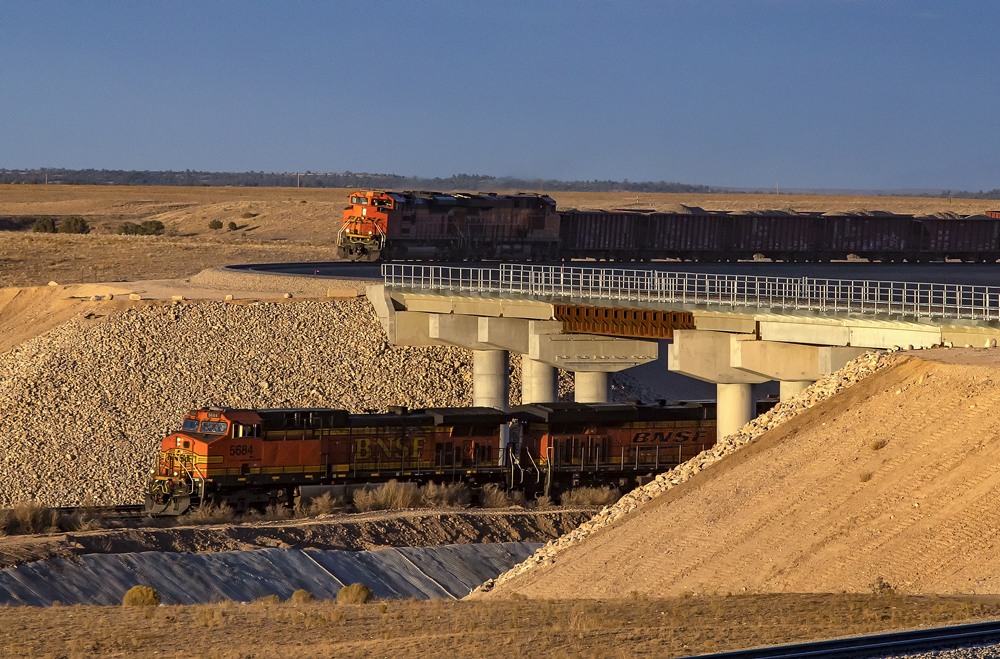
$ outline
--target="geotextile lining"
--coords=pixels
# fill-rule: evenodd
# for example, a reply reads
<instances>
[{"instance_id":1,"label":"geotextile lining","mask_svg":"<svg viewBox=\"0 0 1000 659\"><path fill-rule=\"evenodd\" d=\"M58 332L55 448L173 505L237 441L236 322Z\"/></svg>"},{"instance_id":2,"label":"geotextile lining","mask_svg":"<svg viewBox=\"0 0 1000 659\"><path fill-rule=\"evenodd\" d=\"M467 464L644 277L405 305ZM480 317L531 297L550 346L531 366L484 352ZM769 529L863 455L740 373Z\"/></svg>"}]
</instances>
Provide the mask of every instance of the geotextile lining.
<instances>
[{"instance_id":1,"label":"geotextile lining","mask_svg":"<svg viewBox=\"0 0 1000 659\"><path fill-rule=\"evenodd\" d=\"M512 542L506 543L394 548L359 552L331 550L270 549L199 554L156 552L85 555L76 560L56 559L35 562L0 571L0 606L50 606L55 600L64 605L119 605L127 589L138 584L153 587L160 593L163 604L191 604L225 601L251 601L273 594L285 599L298 589L306 589L320 599L334 599L342 586L360 582L372 588L376 599L434 598L457 599L529 557L541 544Z\"/></svg>"}]
</instances>

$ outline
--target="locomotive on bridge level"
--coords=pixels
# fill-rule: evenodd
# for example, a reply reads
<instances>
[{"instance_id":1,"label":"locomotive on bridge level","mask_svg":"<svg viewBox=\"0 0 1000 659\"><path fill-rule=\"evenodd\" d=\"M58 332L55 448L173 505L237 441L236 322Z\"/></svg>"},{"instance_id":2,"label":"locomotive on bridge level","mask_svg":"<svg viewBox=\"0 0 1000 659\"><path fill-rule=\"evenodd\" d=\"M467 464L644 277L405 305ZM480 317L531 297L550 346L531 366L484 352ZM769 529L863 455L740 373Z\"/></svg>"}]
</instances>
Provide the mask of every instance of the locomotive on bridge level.
<instances>
[{"instance_id":1,"label":"locomotive on bridge level","mask_svg":"<svg viewBox=\"0 0 1000 659\"><path fill-rule=\"evenodd\" d=\"M559 216L556 212L556 202L548 196L533 194L502 195L459 193L358 191L350 195L338 236L338 258L358 261L373 261L383 257L389 259L440 259L447 260L508 258L516 260L555 259L559 233Z\"/></svg>"},{"instance_id":2,"label":"locomotive on bridge level","mask_svg":"<svg viewBox=\"0 0 1000 659\"><path fill-rule=\"evenodd\" d=\"M277 505L291 506L303 485L357 485L397 479L419 483L463 481L475 487L490 482L527 490L530 497L538 486L555 493L579 483L630 486L691 457L715 444L715 406L699 404L669 405L551 403L522 406L505 413L491 408L439 408L410 411L400 407L384 414L352 414L340 409L236 409L212 407L189 411L178 430L164 438L147 480L144 509L150 514L179 515L194 506L224 502L239 510Z\"/></svg>"}]
</instances>

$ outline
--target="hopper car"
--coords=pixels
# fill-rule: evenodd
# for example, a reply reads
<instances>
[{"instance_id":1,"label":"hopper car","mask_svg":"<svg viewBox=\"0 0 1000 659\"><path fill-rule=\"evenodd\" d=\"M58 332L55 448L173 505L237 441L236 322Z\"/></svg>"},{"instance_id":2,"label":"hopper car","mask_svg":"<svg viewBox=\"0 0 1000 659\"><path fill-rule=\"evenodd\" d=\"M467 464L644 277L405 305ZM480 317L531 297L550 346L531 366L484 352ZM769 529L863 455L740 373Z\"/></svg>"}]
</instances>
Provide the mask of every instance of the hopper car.
<instances>
[{"instance_id":1,"label":"hopper car","mask_svg":"<svg viewBox=\"0 0 1000 659\"><path fill-rule=\"evenodd\" d=\"M339 258L351 260L482 260L541 261L583 259L618 261L643 261L665 258L705 262L748 260L758 256L789 262L819 262L845 259L850 255L882 262L922 262L955 259L973 262L994 262L1000 259L1000 211L990 211L982 215L946 218L885 213L850 214L770 212L736 213L691 208L682 214L632 210L584 212L571 210L556 212L556 202L548 195L528 194L511 195L425 192L356 191L350 195L337 237Z\"/></svg>"},{"instance_id":2,"label":"hopper car","mask_svg":"<svg viewBox=\"0 0 1000 659\"><path fill-rule=\"evenodd\" d=\"M145 489L145 512L157 515L179 515L196 506L226 503L239 511L277 505L292 506L304 485L356 486L395 479L413 482L464 482L474 487L489 483L526 490L530 497L542 490L553 493L578 484L607 484L622 488L642 482L716 444L715 406L711 404L693 403L671 405L551 403L521 406L505 412L490 408L436 408L417 410L394 408L383 414L352 414L340 409L239 409L209 407L188 411L177 430L164 437L149 472Z\"/></svg>"}]
</instances>

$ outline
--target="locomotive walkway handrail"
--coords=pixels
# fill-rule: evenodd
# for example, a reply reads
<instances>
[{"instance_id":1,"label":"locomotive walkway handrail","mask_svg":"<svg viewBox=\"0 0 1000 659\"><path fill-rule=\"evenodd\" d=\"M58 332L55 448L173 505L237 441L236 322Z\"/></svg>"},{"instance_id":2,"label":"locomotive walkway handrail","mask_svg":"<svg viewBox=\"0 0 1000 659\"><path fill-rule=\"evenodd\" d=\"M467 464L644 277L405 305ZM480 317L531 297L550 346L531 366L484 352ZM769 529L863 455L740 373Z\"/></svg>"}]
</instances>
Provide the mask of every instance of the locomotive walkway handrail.
<instances>
[{"instance_id":1,"label":"locomotive walkway handrail","mask_svg":"<svg viewBox=\"0 0 1000 659\"><path fill-rule=\"evenodd\" d=\"M559 297L672 304L697 304L714 306L805 310L818 312L992 321L1000 320L1000 287L865 280L851 280L728 275L658 271L654 270L501 264L498 268L447 267L388 263L381 265L385 286L440 291L491 293L529 297Z\"/></svg>"}]
</instances>

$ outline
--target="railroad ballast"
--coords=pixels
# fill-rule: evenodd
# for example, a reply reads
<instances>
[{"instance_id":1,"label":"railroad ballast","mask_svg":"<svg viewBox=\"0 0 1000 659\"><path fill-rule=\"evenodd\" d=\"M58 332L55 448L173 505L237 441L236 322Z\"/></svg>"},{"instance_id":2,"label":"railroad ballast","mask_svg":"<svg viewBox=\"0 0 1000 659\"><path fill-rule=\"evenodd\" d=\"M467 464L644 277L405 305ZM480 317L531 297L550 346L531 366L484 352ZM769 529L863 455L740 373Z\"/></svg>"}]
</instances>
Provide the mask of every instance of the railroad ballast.
<instances>
[{"instance_id":1,"label":"railroad ballast","mask_svg":"<svg viewBox=\"0 0 1000 659\"><path fill-rule=\"evenodd\" d=\"M379 258L417 260L554 260L578 258L623 261L638 261L668 258L707 262L746 260L759 256L781 261L816 262L845 259L850 255L882 262L923 262L947 259L993 263L1000 258L1000 210L981 215L944 217L867 213L722 212L686 207L674 213L633 210L586 212L572 210L556 212L556 202L548 195L530 194L505 195L468 193L357 191L350 195L338 236L338 256L355 261L373 261Z\"/></svg>"},{"instance_id":2,"label":"railroad ballast","mask_svg":"<svg viewBox=\"0 0 1000 659\"><path fill-rule=\"evenodd\" d=\"M385 414L352 414L340 409L235 409L211 407L188 411L177 430L163 439L147 481L144 509L150 514L178 515L195 506L227 503L238 511L275 505L291 506L303 485L356 485L396 479L415 482L465 482L475 487L489 482L527 491L529 497L542 492L556 493L579 484L606 484L621 487L639 484L716 444L715 406L711 404L691 403L670 405L549 403L519 406L506 413L492 408L437 408L418 410L395 408Z\"/></svg>"}]
</instances>

